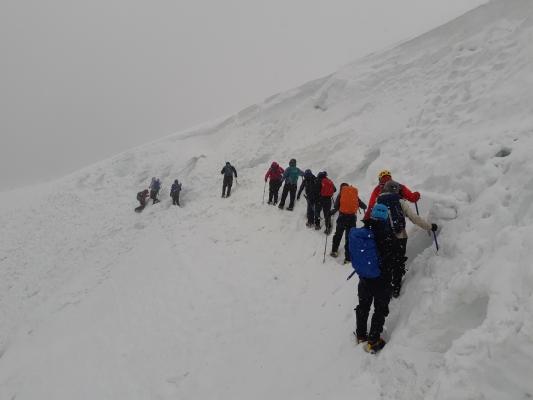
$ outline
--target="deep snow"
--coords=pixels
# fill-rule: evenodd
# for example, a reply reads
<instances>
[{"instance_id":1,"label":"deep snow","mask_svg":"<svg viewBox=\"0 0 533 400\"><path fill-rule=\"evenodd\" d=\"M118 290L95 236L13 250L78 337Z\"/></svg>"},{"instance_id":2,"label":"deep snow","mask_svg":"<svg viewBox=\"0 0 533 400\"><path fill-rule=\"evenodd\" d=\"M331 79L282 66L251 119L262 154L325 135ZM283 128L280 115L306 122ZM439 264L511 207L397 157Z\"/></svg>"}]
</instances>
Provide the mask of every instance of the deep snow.
<instances>
[{"instance_id":1,"label":"deep snow","mask_svg":"<svg viewBox=\"0 0 533 400\"><path fill-rule=\"evenodd\" d=\"M335 74L272 97L225 120L212 122L127 152L51 183L1 193L0 313L0 398L5 399L307 399L311 398L420 399L527 399L533 396L531 373L533 362L533 206L533 105L533 4L528 0L495 1L403 45L354 62ZM389 343L378 356L366 354L353 340L358 279L345 280L352 269L329 257L322 263L325 235L305 228L304 205L300 201L292 213L262 204L264 173L272 160L284 166L294 156L302 169L326 170L335 183L355 184L366 202L382 168L391 170L395 179L423 195L418 207L425 218L438 224L439 253L427 233L410 226L409 267L401 297L392 301L385 334ZM147 186L152 175L163 180L162 203L148 206L142 214L133 213L136 193ZM218 173L227 160L237 167L239 179L230 199L220 199L222 176ZM173 207L167 191L175 178L183 182L182 208Z\"/></svg>"}]
</instances>

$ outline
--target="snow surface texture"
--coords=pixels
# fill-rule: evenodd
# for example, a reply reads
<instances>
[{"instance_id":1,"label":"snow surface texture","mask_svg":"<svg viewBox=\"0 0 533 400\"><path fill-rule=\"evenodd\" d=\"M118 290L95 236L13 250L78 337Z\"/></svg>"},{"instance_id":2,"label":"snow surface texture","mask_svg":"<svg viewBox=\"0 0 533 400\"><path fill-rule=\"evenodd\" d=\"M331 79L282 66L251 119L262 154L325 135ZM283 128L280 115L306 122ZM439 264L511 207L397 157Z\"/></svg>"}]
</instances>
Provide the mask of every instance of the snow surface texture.
<instances>
[{"instance_id":1,"label":"snow surface texture","mask_svg":"<svg viewBox=\"0 0 533 400\"><path fill-rule=\"evenodd\" d=\"M533 222L533 6L530 0L495 1L403 45L356 61L337 73L273 97L226 120L204 125L124 153L60 180L1 194L0 313L0 399L311 399L530 399L533 395L531 372L533 361ZM357 186L366 201L381 169L391 169L394 179L423 194L418 206L423 217L438 224L439 253L425 231L409 227L409 269L400 298L393 299L384 334L389 343L379 355L368 355L353 339L358 278L345 282L351 268L328 256L322 263L325 235L305 228L304 205L301 200L292 213L261 204L264 184L262 178L272 160L285 166L293 156L303 169L326 170L338 187L343 181ZM136 193L147 187L152 175L162 179L161 203L149 206L140 214L133 213ZM230 199L221 199L221 168L227 160L235 165L240 176ZM182 208L173 207L168 193L174 178L183 181Z\"/></svg>"}]
</instances>

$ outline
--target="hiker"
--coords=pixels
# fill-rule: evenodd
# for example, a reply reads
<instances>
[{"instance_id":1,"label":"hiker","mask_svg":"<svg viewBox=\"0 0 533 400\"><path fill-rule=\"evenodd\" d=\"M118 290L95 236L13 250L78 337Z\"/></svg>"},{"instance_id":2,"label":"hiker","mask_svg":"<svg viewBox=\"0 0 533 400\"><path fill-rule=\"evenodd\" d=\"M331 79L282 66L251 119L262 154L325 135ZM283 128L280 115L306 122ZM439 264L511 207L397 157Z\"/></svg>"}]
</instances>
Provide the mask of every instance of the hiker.
<instances>
[{"instance_id":1,"label":"hiker","mask_svg":"<svg viewBox=\"0 0 533 400\"><path fill-rule=\"evenodd\" d=\"M171 196L173 201L173 205L176 205L180 207L179 200L179 196L182 189L182 185L179 183L177 179L174 182L174 183L171 188L170 195Z\"/></svg>"},{"instance_id":2,"label":"hiker","mask_svg":"<svg viewBox=\"0 0 533 400\"><path fill-rule=\"evenodd\" d=\"M325 234L328 235L331 233L332 224L331 226L331 217L328 213L331 211L332 203L332 198L334 194L337 190L335 186L331 180L327 176L327 171L322 171L317 176L318 182L318 187L319 195L316 204L316 212L320 218L321 211L323 211L325 222Z\"/></svg>"},{"instance_id":3,"label":"hiker","mask_svg":"<svg viewBox=\"0 0 533 400\"><path fill-rule=\"evenodd\" d=\"M365 227L350 230L350 246L352 265L359 276L358 293L359 303L355 309L356 317L356 335L359 344L367 342L366 348L368 352L374 353L382 349L386 343L381 336L385 320L389 313L389 307L392 276L392 272L396 259L402 256L402 249L390 225L388 218L388 209L382 205L375 205L369 219L363 221ZM368 318L372 302L374 306L374 312L372 316L370 330L367 335Z\"/></svg>"},{"instance_id":4,"label":"hiker","mask_svg":"<svg viewBox=\"0 0 533 400\"><path fill-rule=\"evenodd\" d=\"M305 196L307 203L307 221L306 226L310 228L315 227L316 230L320 230L320 219L318 214L316 210L316 203L318 199L318 182L317 178L313 175L311 170L307 169L304 174L304 178L298 192L297 199L299 202L302 191L305 189Z\"/></svg>"},{"instance_id":5,"label":"hiker","mask_svg":"<svg viewBox=\"0 0 533 400\"><path fill-rule=\"evenodd\" d=\"M264 179L266 183L270 176L269 189L269 199L267 204L272 205L277 205L279 189L281 188L282 183L281 181L284 170L277 162L272 162L271 166L267 172Z\"/></svg>"},{"instance_id":6,"label":"hiker","mask_svg":"<svg viewBox=\"0 0 533 400\"><path fill-rule=\"evenodd\" d=\"M135 209L136 212L140 212L145 208L146 202L146 198L148 197L149 193L148 189L146 189L142 191L137 193L137 199L140 203L140 206Z\"/></svg>"},{"instance_id":7,"label":"hiker","mask_svg":"<svg viewBox=\"0 0 533 400\"><path fill-rule=\"evenodd\" d=\"M357 215L358 208L365 210L367 207L365 203L358 197L358 192L357 188L350 186L346 183L342 183L340 186L340 192L335 201L333 209L329 213L330 218L339 210L339 215L336 222L336 230L333 237L332 250L330 254L334 258L338 257L338 250L343 234L345 237L345 264L350 263L349 240L349 233L350 229L356 227Z\"/></svg>"},{"instance_id":8,"label":"hiker","mask_svg":"<svg viewBox=\"0 0 533 400\"><path fill-rule=\"evenodd\" d=\"M380 172L378 177L379 183L374 189L369 200L368 209L367 209L363 219L369 219L371 211L375 203L377 198L382 191L384 186L387 182L392 180L391 174L388 170L384 170ZM420 198L420 192L411 192L408 188L401 184L399 193L400 197L412 203L416 203Z\"/></svg>"},{"instance_id":9,"label":"hiker","mask_svg":"<svg viewBox=\"0 0 533 400\"><path fill-rule=\"evenodd\" d=\"M161 184L159 180L154 177L153 177L149 187L150 191L150 199L152 199L154 204L158 203L159 201L157 198L157 196L161 187Z\"/></svg>"},{"instance_id":10,"label":"hiker","mask_svg":"<svg viewBox=\"0 0 533 400\"><path fill-rule=\"evenodd\" d=\"M406 201L400 197L399 192L401 189L401 185L394 181L390 180L385 183L383 191L376 199L376 204L382 204L388 207L390 222L402 248L402 254L395 266L393 270L392 287L392 297L398 297L400 293L402 279L406 272L405 267L405 262L407 259L405 256L408 237L405 228L406 225L405 216L414 224L425 230L435 232L438 228L436 224L430 224L424 220L411 209Z\"/></svg>"},{"instance_id":11,"label":"hiker","mask_svg":"<svg viewBox=\"0 0 533 400\"><path fill-rule=\"evenodd\" d=\"M237 172L235 168L228 162L226 162L226 165L222 168L221 172L224 176L223 183L222 198L226 198L230 197L232 184L233 182L233 176L234 174L236 179L237 177ZM226 187L227 189L227 196L226 193Z\"/></svg>"},{"instance_id":12,"label":"hiker","mask_svg":"<svg viewBox=\"0 0 533 400\"><path fill-rule=\"evenodd\" d=\"M287 210L292 211L294 207L294 203L296 195L297 188L297 184L299 177L305 175L300 169L296 167L296 161L294 158L289 161L289 166L284 172L281 180L282 184L285 180L285 182L280 203L278 207L279 209L283 210L287 196L290 192L290 201Z\"/></svg>"}]
</instances>

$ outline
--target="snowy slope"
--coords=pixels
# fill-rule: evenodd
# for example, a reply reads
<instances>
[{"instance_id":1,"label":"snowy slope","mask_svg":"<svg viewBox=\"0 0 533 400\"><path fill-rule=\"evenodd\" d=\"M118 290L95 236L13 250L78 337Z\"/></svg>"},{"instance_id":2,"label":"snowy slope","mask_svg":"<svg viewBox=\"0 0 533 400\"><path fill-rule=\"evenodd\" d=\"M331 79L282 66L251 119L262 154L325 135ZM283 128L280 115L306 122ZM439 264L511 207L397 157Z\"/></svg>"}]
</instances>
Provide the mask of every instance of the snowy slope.
<instances>
[{"instance_id":1,"label":"snowy slope","mask_svg":"<svg viewBox=\"0 0 533 400\"><path fill-rule=\"evenodd\" d=\"M311 398L420 399L527 399L532 397L531 367L533 363L533 177L533 4L528 0L495 1L401 46L358 60L332 75L268 99L225 120L206 124L127 152L54 182L2 193L0 268L0 399L307 399ZM262 204L263 176L272 160L285 166L293 156L303 169L326 170L338 187L342 181L356 185L367 200L381 169L391 169L394 179L423 194L418 208L427 219L438 224L439 253L427 233L411 226L408 252L409 268L401 298L392 300L385 335L390 342L378 356L367 355L353 341L358 280L345 281L352 269L329 257L322 263L325 235L305 228L304 204L298 203L293 214ZM145 188L153 175L163 179L162 203L148 206L142 214L133 213L136 193ZM229 199L221 199L221 167L230 160L239 171L238 185ZM175 177L183 182L182 208L172 207L167 191Z\"/></svg>"}]
</instances>

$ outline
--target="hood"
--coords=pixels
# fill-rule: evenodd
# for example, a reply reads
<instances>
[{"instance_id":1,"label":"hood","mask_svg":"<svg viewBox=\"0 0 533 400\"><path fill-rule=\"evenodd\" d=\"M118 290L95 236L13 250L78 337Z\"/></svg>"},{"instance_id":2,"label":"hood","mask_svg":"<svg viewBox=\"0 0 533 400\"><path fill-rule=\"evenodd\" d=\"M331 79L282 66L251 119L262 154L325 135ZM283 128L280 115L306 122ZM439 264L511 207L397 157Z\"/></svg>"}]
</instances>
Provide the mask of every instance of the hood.
<instances>
[{"instance_id":1,"label":"hood","mask_svg":"<svg viewBox=\"0 0 533 400\"><path fill-rule=\"evenodd\" d=\"M279 166L277 162L272 162L271 167L271 168L275 169L279 168Z\"/></svg>"},{"instance_id":2,"label":"hood","mask_svg":"<svg viewBox=\"0 0 533 400\"><path fill-rule=\"evenodd\" d=\"M392 177L388 175L386 175L382 177L379 182L382 186L383 185L389 181L392 181Z\"/></svg>"},{"instance_id":3,"label":"hood","mask_svg":"<svg viewBox=\"0 0 533 400\"><path fill-rule=\"evenodd\" d=\"M173 182L176 184L178 184L179 183L177 179Z\"/></svg>"}]
</instances>

